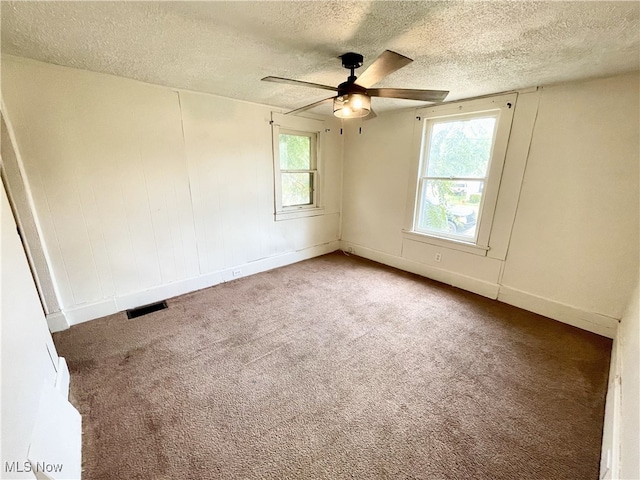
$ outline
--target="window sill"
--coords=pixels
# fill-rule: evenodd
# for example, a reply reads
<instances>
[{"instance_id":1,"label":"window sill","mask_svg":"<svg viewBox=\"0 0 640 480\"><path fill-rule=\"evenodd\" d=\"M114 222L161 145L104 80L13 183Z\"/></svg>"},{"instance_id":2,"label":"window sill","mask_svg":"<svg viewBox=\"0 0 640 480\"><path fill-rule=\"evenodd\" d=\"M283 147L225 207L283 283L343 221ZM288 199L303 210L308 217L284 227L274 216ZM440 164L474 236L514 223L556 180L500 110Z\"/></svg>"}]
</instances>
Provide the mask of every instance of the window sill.
<instances>
[{"instance_id":1,"label":"window sill","mask_svg":"<svg viewBox=\"0 0 640 480\"><path fill-rule=\"evenodd\" d=\"M300 208L281 211L276 212L274 216L275 221L279 221L300 218L318 216L324 214L324 208L320 207L312 207L308 208Z\"/></svg>"},{"instance_id":2,"label":"window sill","mask_svg":"<svg viewBox=\"0 0 640 480\"><path fill-rule=\"evenodd\" d=\"M491 248L462 241L419 233L413 231L403 230L403 236L405 239L433 245L457 250L481 256L487 256L487 251Z\"/></svg>"}]
</instances>

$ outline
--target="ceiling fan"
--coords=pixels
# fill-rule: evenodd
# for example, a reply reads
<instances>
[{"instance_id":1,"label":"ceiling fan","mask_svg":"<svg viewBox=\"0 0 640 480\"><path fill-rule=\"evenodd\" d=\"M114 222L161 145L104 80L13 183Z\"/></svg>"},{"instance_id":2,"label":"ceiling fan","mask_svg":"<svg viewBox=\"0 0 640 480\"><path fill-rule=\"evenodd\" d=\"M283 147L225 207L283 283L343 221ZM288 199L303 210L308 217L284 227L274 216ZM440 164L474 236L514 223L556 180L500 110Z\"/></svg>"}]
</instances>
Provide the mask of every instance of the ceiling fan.
<instances>
[{"instance_id":1,"label":"ceiling fan","mask_svg":"<svg viewBox=\"0 0 640 480\"><path fill-rule=\"evenodd\" d=\"M313 103L288 112L285 114L295 114L315 107L333 100L333 109L335 117L344 118L357 118L375 114L371 108L371 97L378 97L404 99L432 102L442 102L449 92L440 90L399 89L395 88L370 88L385 77L412 62L414 60L387 49L358 77L355 76L355 70L363 65L363 56L357 53L349 52L340 56L343 67L350 70L350 75L347 80L336 87L291 79L269 76L261 79L265 81L310 87L334 91L337 95Z\"/></svg>"}]
</instances>

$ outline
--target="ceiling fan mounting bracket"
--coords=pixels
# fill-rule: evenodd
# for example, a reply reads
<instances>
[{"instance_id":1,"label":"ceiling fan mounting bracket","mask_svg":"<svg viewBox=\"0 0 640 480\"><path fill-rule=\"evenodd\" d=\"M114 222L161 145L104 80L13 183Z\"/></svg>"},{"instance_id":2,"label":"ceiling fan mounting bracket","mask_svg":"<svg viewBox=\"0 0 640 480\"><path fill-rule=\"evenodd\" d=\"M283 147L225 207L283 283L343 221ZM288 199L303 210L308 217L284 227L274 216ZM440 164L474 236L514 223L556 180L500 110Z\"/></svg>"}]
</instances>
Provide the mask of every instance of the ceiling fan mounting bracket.
<instances>
[{"instance_id":1,"label":"ceiling fan mounting bracket","mask_svg":"<svg viewBox=\"0 0 640 480\"><path fill-rule=\"evenodd\" d=\"M355 75L355 69L360 68L363 63L363 55L352 52L348 52L340 56L342 63L343 67L350 70L350 75L347 81L350 83L354 83L357 78Z\"/></svg>"},{"instance_id":2,"label":"ceiling fan mounting bracket","mask_svg":"<svg viewBox=\"0 0 640 480\"><path fill-rule=\"evenodd\" d=\"M363 65L363 61L364 59L362 55L357 53L352 52L348 52L340 56L342 60L342 64L344 68L353 70L359 68Z\"/></svg>"}]
</instances>

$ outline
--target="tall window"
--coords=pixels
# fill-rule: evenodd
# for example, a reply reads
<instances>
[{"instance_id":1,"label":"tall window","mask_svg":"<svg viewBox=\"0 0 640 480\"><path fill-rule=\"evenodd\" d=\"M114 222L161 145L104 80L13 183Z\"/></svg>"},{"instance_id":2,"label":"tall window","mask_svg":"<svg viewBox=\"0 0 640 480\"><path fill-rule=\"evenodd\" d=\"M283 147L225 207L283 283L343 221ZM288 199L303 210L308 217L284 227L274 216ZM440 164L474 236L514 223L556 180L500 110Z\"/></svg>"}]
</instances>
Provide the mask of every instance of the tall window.
<instances>
[{"instance_id":1,"label":"tall window","mask_svg":"<svg viewBox=\"0 0 640 480\"><path fill-rule=\"evenodd\" d=\"M280 220L319 215L323 213L321 206L322 192L322 177L320 145L324 127L323 121L300 117L285 115L273 112L272 120L274 180L275 219Z\"/></svg>"},{"instance_id":2,"label":"tall window","mask_svg":"<svg viewBox=\"0 0 640 480\"><path fill-rule=\"evenodd\" d=\"M281 193L281 203L283 208L311 206L315 206L316 180L317 176L316 161L316 149L317 139L315 133L300 132L281 129L279 135L279 161Z\"/></svg>"},{"instance_id":3,"label":"tall window","mask_svg":"<svg viewBox=\"0 0 640 480\"><path fill-rule=\"evenodd\" d=\"M416 231L439 234L472 241L476 239L477 225L482 213L482 199L488 174L498 113L492 112L432 120L428 122L426 149L420 182L420 207L417 213Z\"/></svg>"},{"instance_id":4,"label":"tall window","mask_svg":"<svg viewBox=\"0 0 640 480\"><path fill-rule=\"evenodd\" d=\"M412 232L487 247L510 128L515 95L491 100L485 100L450 106L434 107L424 113L419 169L416 190L416 200Z\"/></svg>"}]
</instances>

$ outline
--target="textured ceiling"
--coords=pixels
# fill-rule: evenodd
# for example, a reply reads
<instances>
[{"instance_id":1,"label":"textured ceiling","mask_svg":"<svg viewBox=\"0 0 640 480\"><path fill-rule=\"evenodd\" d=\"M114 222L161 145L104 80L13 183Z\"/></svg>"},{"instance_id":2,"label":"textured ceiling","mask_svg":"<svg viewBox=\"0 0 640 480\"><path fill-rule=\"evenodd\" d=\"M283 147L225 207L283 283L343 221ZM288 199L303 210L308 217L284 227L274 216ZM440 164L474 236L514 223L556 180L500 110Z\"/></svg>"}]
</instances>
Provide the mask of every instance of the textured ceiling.
<instances>
[{"instance_id":1,"label":"textured ceiling","mask_svg":"<svg viewBox=\"0 0 640 480\"><path fill-rule=\"evenodd\" d=\"M450 91L450 100L557 82L615 74L640 69L640 2L427 2L383 1L331 2L12 2L2 1L2 52L67 66L287 108L295 108L329 96L326 91L259 81L262 77L272 75L337 86L347 75L337 56L351 50L365 55L365 67L387 48L416 60L376 85L383 87L441 89ZM421 103L376 98L373 105L377 111L413 106ZM320 107L317 113L328 113Z\"/></svg>"}]
</instances>

